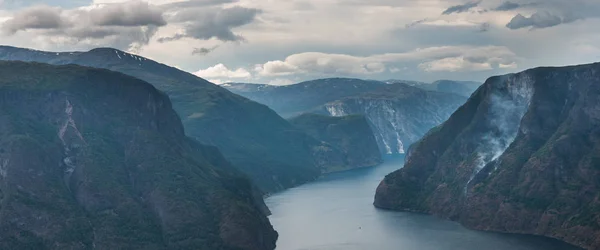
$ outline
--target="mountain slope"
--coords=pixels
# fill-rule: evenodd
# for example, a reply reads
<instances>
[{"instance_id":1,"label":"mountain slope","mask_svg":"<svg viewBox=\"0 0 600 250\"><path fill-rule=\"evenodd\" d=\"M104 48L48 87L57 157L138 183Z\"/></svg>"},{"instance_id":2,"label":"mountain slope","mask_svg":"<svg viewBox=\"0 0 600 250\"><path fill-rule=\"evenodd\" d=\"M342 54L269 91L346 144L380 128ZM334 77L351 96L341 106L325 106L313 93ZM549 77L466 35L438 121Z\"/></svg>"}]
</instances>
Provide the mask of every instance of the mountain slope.
<instances>
[{"instance_id":1,"label":"mountain slope","mask_svg":"<svg viewBox=\"0 0 600 250\"><path fill-rule=\"evenodd\" d=\"M385 154L404 154L409 145L421 138L428 130L442 123L461 105L465 102L466 98L455 94L423 90L403 83L395 83L387 84L382 82L340 78L330 78L311 81L285 86L277 86L231 83L223 86L234 92L267 105L285 117L308 112L332 116L363 115L367 118L372 128L381 152Z\"/></svg>"},{"instance_id":2,"label":"mountain slope","mask_svg":"<svg viewBox=\"0 0 600 250\"><path fill-rule=\"evenodd\" d=\"M137 56L117 50L105 48L95 49L88 52L75 52L55 53L8 47L0 47L0 60L10 60L33 61L55 64L75 64L108 69L137 77L150 83L170 96L174 107L182 119L187 134L201 143L217 146L229 161L248 175L265 191L274 191L300 184L315 178L320 174L311 150L315 141L292 126L269 108L232 93L205 80L171 67Z\"/></svg>"},{"instance_id":3,"label":"mountain slope","mask_svg":"<svg viewBox=\"0 0 600 250\"><path fill-rule=\"evenodd\" d=\"M288 120L295 126L318 140L326 143L333 149L339 151L336 155L341 155L338 165L329 164L326 169L322 169L322 172L331 172L340 171L364 167L370 167L382 163L382 158L378 148L377 142L370 127L365 117L357 115L353 116L338 117L334 117L312 114L305 114ZM318 149L326 150L329 148L318 147ZM327 162L334 162L330 160Z\"/></svg>"},{"instance_id":4,"label":"mountain slope","mask_svg":"<svg viewBox=\"0 0 600 250\"><path fill-rule=\"evenodd\" d=\"M481 86L481 82L465 81L439 80L432 83L427 83L410 81L398 80L389 80L385 83L405 83L408 85L420 88L426 90L457 94L465 97L469 97L472 93L476 91L479 86Z\"/></svg>"},{"instance_id":5,"label":"mountain slope","mask_svg":"<svg viewBox=\"0 0 600 250\"><path fill-rule=\"evenodd\" d=\"M557 238L588 249L600 249L600 63L573 67L555 68L538 68L515 74L490 78L471 98L442 125L432 130L417 144L411 148L404 168L387 176L378 187L375 199L375 205L383 208L431 213L458 221L470 227L483 230L542 235Z\"/></svg>"},{"instance_id":6,"label":"mountain slope","mask_svg":"<svg viewBox=\"0 0 600 250\"><path fill-rule=\"evenodd\" d=\"M268 106L282 116L288 118L294 117L316 108L328 102L366 92L385 85L385 83L377 81L369 81L357 79L343 78L328 78L302 82L297 84L282 86L236 83L229 83L222 86L233 92Z\"/></svg>"},{"instance_id":7,"label":"mountain slope","mask_svg":"<svg viewBox=\"0 0 600 250\"><path fill-rule=\"evenodd\" d=\"M262 211L264 204L248 180L224 160L217 149L201 145L195 141L186 137L180 119L172 108L169 98L146 82L118 73L72 65L64 66L17 62L0 62L0 177L0 249L184 249L261 250L274 249L277 235Z\"/></svg>"},{"instance_id":8,"label":"mountain slope","mask_svg":"<svg viewBox=\"0 0 600 250\"><path fill-rule=\"evenodd\" d=\"M366 116L373 128L381 151L386 154L404 154L409 146L421 138L430 129L440 124L448 118L466 99L457 95L423 90L403 84L388 84L380 88L354 96L347 97L327 103L320 108L318 112L335 116L342 116L354 114L361 114Z\"/></svg>"}]
</instances>

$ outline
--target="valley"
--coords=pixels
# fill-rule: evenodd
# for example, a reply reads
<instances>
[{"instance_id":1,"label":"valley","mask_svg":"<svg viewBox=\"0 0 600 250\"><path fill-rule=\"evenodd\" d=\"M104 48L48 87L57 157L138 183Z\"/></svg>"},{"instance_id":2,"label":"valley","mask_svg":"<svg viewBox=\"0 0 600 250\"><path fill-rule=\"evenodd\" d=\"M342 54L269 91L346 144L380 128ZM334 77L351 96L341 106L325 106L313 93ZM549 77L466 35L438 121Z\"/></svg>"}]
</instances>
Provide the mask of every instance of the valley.
<instances>
[{"instance_id":1,"label":"valley","mask_svg":"<svg viewBox=\"0 0 600 250\"><path fill-rule=\"evenodd\" d=\"M374 168L353 170L345 172L329 174L314 182L281 192L267 198L266 202L273 214L269 218L280 235L276 250L355 250L374 249L385 250L408 249L437 250L441 249L456 250L477 250L481 249L498 250L512 249L517 250L578 250L579 248L554 240L536 237L483 232L467 229L457 223L426 215L414 213L389 211L376 208L372 206L374 192L381 179L387 174L402 167L405 158L399 156L387 156L384 163Z\"/></svg>"}]
</instances>

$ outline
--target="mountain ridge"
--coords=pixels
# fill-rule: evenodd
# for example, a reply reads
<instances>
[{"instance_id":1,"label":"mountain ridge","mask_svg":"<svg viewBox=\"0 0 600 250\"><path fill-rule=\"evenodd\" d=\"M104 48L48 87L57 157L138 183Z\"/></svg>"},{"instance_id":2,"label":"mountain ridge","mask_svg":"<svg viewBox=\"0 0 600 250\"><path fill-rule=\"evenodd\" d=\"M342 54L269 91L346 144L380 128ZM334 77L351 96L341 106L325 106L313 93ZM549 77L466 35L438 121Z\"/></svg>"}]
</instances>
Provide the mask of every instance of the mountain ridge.
<instances>
[{"instance_id":1,"label":"mountain ridge","mask_svg":"<svg viewBox=\"0 0 600 250\"><path fill-rule=\"evenodd\" d=\"M541 67L514 74L492 77L460 108L442 125L434 129L411 149L404 168L386 176L377 189L374 205L381 208L423 212L455 220L469 227L482 230L539 235L556 238L587 249L600 248L600 206L598 202L600 171L599 167L600 117L600 63L563 67Z\"/></svg>"},{"instance_id":2,"label":"mountain ridge","mask_svg":"<svg viewBox=\"0 0 600 250\"><path fill-rule=\"evenodd\" d=\"M249 180L226 161L215 147L205 146L185 136L184 129L167 96L148 83L133 77L112 71L75 65L55 66L40 63L0 62L0 151L0 246L4 249L180 249L264 250L274 249L277 236L264 213L264 203Z\"/></svg>"},{"instance_id":3,"label":"mountain ridge","mask_svg":"<svg viewBox=\"0 0 600 250\"><path fill-rule=\"evenodd\" d=\"M429 91L402 83L394 83L388 84L377 81L371 81L349 78L329 78L304 82L299 84L273 87L264 85L252 86L241 84L231 84L224 86L236 93L265 104L283 116L288 117L304 113L313 113L334 116L342 116L358 114L366 116L376 137L380 150L384 154L404 154L410 144L416 141L430 129L446 120L454 110L460 106L467 98L453 93Z\"/></svg>"},{"instance_id":4,"label":"mountain ridge","mask_svg":"<svg viewBox=\"0 0 600 250\"><path fill-rule=\"evenodd\" d=\"M266 106L235 94L194 75L142 57L111 48L99 48L84 52L45 52L4 46L0 46L0 59L7 60L34 61L53 64L75 64L118 71L144 80L152 84L169 95L176 110L182 119L187 134L202 143L218 147L229 161L249 176L267 193L298 185L317 178L320 173L311 149L316 142L309 136L296 129Z\"/></svg>"}]
</instances>

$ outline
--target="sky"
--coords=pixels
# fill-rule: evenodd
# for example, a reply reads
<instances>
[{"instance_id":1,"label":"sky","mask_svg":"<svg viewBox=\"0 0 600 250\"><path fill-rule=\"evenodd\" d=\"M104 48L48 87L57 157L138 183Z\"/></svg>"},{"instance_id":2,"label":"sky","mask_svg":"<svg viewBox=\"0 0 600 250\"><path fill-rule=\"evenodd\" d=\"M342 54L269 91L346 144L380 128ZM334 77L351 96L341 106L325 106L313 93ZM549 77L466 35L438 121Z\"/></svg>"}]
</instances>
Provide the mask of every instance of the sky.
<instances>
[{"instance_id":1,"label":"sky","mask_svg":"<svg viewBox=\"0 0 600 250\"><path fill-rule=\"evenodd\" d=\"M489 0L475 1L451 0L0 0L0 44L51 51L83 51L98 47L112 47L136 54L188 71L218 84L228 82L245 82L284 85L317 78L336 77L349 77L380 80L397 79L430 82L441 79L485 81L490 76L515 72L538 66L557 66L590 63L600 61L600 0Z\"/></svg>"}]
</instances>

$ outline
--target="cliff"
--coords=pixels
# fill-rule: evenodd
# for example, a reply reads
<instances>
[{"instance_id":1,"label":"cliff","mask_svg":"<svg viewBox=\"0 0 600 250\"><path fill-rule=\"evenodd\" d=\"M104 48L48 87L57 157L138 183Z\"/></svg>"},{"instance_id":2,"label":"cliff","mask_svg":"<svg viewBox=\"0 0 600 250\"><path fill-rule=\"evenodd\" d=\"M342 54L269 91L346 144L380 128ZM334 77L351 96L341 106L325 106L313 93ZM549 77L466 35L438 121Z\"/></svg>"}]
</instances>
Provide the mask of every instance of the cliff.
<instances>
[{"instance_id":1,"label":"cliff","mask_svg":"<svg viewBox=\"0 0 600 250\"><path fill-rule=\"evenodd\" d=\"M330 164L321 170L323 173L347 170L358 168L375 166L382 163L382 158L372 131L365 117L360 115L341 117L334 117L312 114L306 114L290 119L290 123L313 137L329 146L327 148L320 146L314 148L317 154L324 150L334 150L336 154L341 154L337 164ZM325 162L334 162L332 159Z\"/></svg>"},{"instance_id":2,"label":"cliff","mask_svg":"<svg viewBox=\"0 0 600 250\"><path fill-rule=\"evenodd\" d=\"M404 168L387 176L378 187L375 197L375 205L382 208L429 213L456 220L469 227L482 230L539 235L555 238L589 249L600 249L600 63L562 68L538 68L519 73L491 78L472 95L470 99L443 124L436 128L411 148Z\"/></svg>"},{"instance_id":3,"label":"cliff","mask_svg":"<svg viewBox=\"0 0 600 250\"><path fill-rule=\"evenodd\" d=\"M425 90L400 82L386 84L382 82L342 78L330 78L309 81L287 86L275 86L237 83L224 84L227 89L261 103L267 105L284 117L288 117L309 112L333 116L364 115L370 123L381 152L385 154L404 154L409 146L423 136L430 129L442 123L461 105L465 102L466 98L457 94Z\"/></svg>"},{"instance_id":4,"label":"cliff","mask_svg":"<svg viewBox=\"0 0 600 250\"><path fill-rule=\"evenodd\" d=\"M344 116L354 114L362 114L368 119L372 127L381 152L385 154L404 154L410 145L419 140L430 129L442 123L466 100L458 95L423 90L403 84L389 84L375 90L329 102L319 108L319 112L335 116Z\"/></svg>"},{"instance_id":5,"label":"cliff","mask_svg":"<svg viewBox=\"0 0 600 250\"><path fill-rule=\"evenodd\" d=\"M44 64L16 62L0 62L0 182L0 249L182 249L263 250L274 249L277 236L263 211L264 204L251 183L225 160L216 148L202 145L184 135L183 126L168 97L146 82L119 73L77 66L52 66Z\"/></svg>"}]
</instances>

